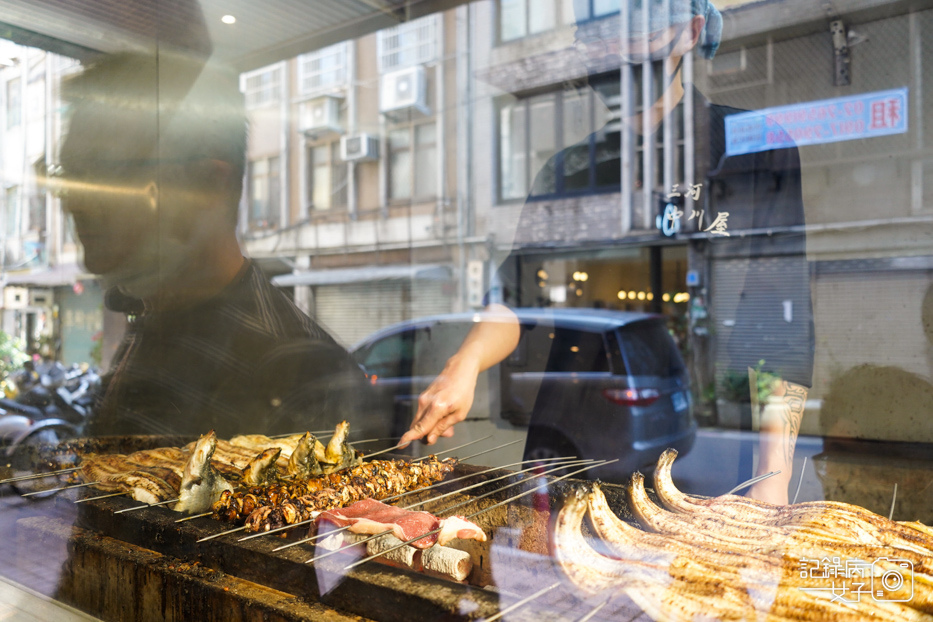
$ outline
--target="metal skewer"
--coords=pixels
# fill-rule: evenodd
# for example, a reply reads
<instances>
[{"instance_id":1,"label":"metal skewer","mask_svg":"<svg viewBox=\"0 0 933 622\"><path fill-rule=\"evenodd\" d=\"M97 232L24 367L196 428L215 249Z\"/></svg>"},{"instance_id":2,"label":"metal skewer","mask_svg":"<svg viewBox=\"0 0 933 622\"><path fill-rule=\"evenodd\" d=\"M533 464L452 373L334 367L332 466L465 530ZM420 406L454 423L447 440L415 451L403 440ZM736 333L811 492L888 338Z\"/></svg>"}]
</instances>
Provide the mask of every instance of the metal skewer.
<instances>
[{"instance_id":1,"label":"metal skewer","mask_svg":"<svg viewBox=\"0 0 933 622\"><path fill-rule=\"evenodd\" d=\"M750 479L740 484L725 494L733 494L766 479L781 473L781 470L776 470Z\"/></svg>"},{"instance_id":2,"label":"metal skewer","mask_svg":"<svg viewBox=\"0 0 933 622\"><path fill-rule=\"evenodd\" d=\"M212 515L214 511L211 511L184 517L176 520L175 522L178 523L187 521L202 517L206 517Z\"/></svg>"},{"instance_id":3,"label":"metal skewer","mask_svg":"<svg viewBox=\"0 0 933 622\"><path fill-rule=\"evenodd\" d=\"M213 535L202 538L196 541L198 543L206 541L229 534L245 530L247 528L246 525L232 529L224 531Z\"/></svg>"},{"instance_id":4,"label":"metal skewer","mask_svg":"<svg viewBox=\"0 0 933 622\"><path fill-rule=\"evenodd\" d=\"M492 622L501 618L505 615L529 603L562 584L558 581L525 598L524 598L501 610L496 614L487 618L485 618L480 622Z\"/></svg>"},{"instance_id":5,"label":"metal skewer","mask_svg":"<svg viewBox=\"0 0 933 622\"><path fill-rule=\"evenodd\" d=\"M38 479L55 476L60 474L72 472L80 469L83 467L78 466L59 470L20 476L0 480L0 484L23 481L34 479Z\"/></svg>"},{"instance_id":6,"label":"metal skewer","mask_svg":"<svg viewBox=\"0 0 933 622\"><path fill-rule=\"evenodd\" d=\"M159 506L179 501L179 497L155 503L136 506L115 511L114 514L118 514L142 509Z\"/></svg>"},{"instance_id":7,"label":"metal skewer","mask_svg":"<svg viewBox=\"0 0 933 622\"><path fill-rule=\"evenodd\" d=\"M435 452L432 454L413 459L413 462L421 461L428 459L432 455L438 456L453 452L459 449L475 444L493 437L493 435L487 435L487 436L462 444L446 450ZM370 457L374 454L370 454L369 456L363 456L366 457Z\"/></svg>"},{"instance_id":8,"label":"metal skewer","mask_svg":"<svg viewBox=\"0 0 933 622\"><path fill-rule=\"evenodd\" d=\"M594 608L588 613L578 620L577 622L587 622L591 619L611 601L612 597L611 596L605 600L605 601L598 605Z\"/></svg>"},{"instance_id":9,"label":"metal skewer","mask_svg":"<svg viewBox=\"0 0 933 622\"><path fill-rule=\"evenodd\" d=\"M362 444L380 441L396 440L402 437L389 437L387 438L378 438L361 440L348 443L349 445L353 445Z\"/></svg>"},{"instance_id":10,"label":"metal skewer","mask_svg":"<svg viewBox=\"0 0 933 622\"><path fill-rule=\"evenodd\" d=\"M894 510L897 496L897 489L898 487L896 482L894 485L894 490L891 504L888 519L891 520L893 519Z\"/></svg>"},{"instance_id":11,"label":"metal skewer","mask_svg":"<svg viewBox=\"0 0 933 622\"><path fill-rule=\"evenodd\" d=\"M804 474L806 468L808 456L805 456L802 465L795 493L793 499L791 503L796 504L797 499L800 492Z\"/></svg>"},{"instance_id":12,"label":"metal skewer","mask_svg":"<svg viewBox=\"0 0 933 622\"><path fill-rule=\"evenodd\" d=\"M408 491L380 500L384 503L412 494L429 490L440 486L454 483L491 472L533 461L539 462L550 461L570 460L573 458L548 458L522 461L502 466L493 467L479 472L449 480L442 481L429 486ZM284 530L312 522L317 519L313 518L305 521L301 521L287 526L240 538L239 542ZM278 547L273 552L285 549L316 540L321 537L345 530L350 527L344 527L337 530L330 531L326 534L317 535ZM408 507L413 507L420 504L416 504ZM482 483L488 483L494 479Z\"/></svg>"},{"instance_id":13,"label":"metal skewer","mask_svg":"<svg viewBox=\"0 0 933 622\"><path fill-rule=\"evenodd\" d=\"M101 483L100 481L71 485L62 487L31 492L20 495L20 496L25 497L34 495L60 491L75 488L91 486Z\"/></svg>"},{"instance_id":14,"label":"metal skewer","mask_svg":"<svg viewBox=\"0 0 933 622\"><path fill-rule=\"evenodd\" d=\"M444 509L437 512L438 515L447 513L466 504L473 503L478 500L498 493L509 488L519 485L567 467L567 462L558 467L508 485L502 487L498 489ZM355 542L350 545L339 548L314 558L309 559L304 563L312 563L358 545L363 544L370 541L392 532L392 530L387 530ZM434 534L440 532L440 527L436 530L423 534L415 539L405 543L406 544ZM403 509L408 509L422 504L418 503ZM592 460L582 460L578 462L595 462ZM479 485L483 485L489 482L483 482ZM518 474L524 472L522 471L515 473ZM534 469L539 467L531 467ZM327 533L333 533L333 531Z\"/></svg>"},{"instance_id":15,"label":"metal skewer","mask_svg":"<svg viewBox=\"0 0 933 622\"><path fill-rule=\"evenodd\" d=\"M306 432L298 432L296 433L292 433L280 434L266 437L272 439L289 438L287 437L303 435ZM316 432L313 431L309 433L317 437L320 435L333 434L334 430L331 429L329 430L320 431Z\"/></svg>"},{"instance_id":16,"label":"metal skewer","mask_svg":"<svg viewBox=\"0 0 933 622\"><path fill-rule=\"evenodd\" d=\"M342 570L347 571L392 551L399 549L430 535L441 532L441 528L438 528L397 545L389 548L377 554L372 555L347 566ZM464 517L467 520L493 509L500 507L525 496L537 492L538 486L530 490L520 493L512 497ZM606 461L600 461L570 473L554 479L552 483L563 480L590 469L616 462L620 459L614 459ZM464 503L469 503L489 495L481 495ZM548 473L544 473L527 479L520 483L546 475ZM510 485L493 492L498 492L512 486ZM451 508L447 508L444 512L450 511ZM314 561L313 557L310 561Z\"/></svg>"},{"instance_id":17,"label":"metal skewer","mask_svg":"<svg viewBox=\"0 0 933 622\"><path fill-rule=\"evenodd\" d=\"M95 500L114 497L119 496L123 496L129 494L125 491L119 491L121 492L112 493L104 495L89 497L73 501L76 504L78 504Z\"/></svg>"}]
</instances>

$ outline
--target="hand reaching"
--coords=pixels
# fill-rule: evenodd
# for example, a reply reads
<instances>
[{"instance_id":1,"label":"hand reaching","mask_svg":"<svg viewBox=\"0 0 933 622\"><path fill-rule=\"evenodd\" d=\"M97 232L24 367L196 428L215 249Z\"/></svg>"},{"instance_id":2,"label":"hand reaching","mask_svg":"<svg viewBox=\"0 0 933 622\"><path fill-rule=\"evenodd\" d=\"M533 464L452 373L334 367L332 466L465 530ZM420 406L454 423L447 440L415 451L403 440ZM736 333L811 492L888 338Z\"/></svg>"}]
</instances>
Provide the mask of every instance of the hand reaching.
<instances>
[{"instance_id":1,"label":"hand reaching","mask_svg":"<svg viewBox=\"0 0 933 622\"><path fill-rule=\"evenodd\" d=\"M418 409L410 430L401 439L402 445L423 437L428 445L435 443L440 436L447 437L453 436L453 426L465 419L473 403L479 369L477 365L451 359L440 374L419 397Z\"/></svg>"}]
</instances>

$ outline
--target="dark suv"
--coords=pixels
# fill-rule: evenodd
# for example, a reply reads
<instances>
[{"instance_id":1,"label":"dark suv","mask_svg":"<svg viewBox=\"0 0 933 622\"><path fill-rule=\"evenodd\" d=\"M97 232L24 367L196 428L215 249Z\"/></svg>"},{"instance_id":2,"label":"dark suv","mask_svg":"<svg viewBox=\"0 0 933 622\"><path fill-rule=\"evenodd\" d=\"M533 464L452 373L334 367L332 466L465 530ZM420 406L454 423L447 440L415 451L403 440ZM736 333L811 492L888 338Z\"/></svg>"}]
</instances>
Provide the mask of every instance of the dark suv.
<instances>
[{"instance_id":1,"label":"dark suv","mask_svg":"<svg viewBox=\"0 0 933 622\"><path fill-rule=\"evenodd\" d=\"M696 432L688 375L682 357L667 330L663 315L583 309L514 308L522 327L519 345L503 363L481 376L470 417L458 427L457 439L464 438L460 431L474 423L495 431L526 430L525 459L572 455L589 458L620 458L612 468L593 473L603 478L618 479L654 461L667 446L686 452L692 446ZM407 429L417 406L417 399L461 343L479 315L468 313L421 318L382 329L351 350L377 390L381 413L391 413L397 434Z\"/></svg>"}]
</instances>

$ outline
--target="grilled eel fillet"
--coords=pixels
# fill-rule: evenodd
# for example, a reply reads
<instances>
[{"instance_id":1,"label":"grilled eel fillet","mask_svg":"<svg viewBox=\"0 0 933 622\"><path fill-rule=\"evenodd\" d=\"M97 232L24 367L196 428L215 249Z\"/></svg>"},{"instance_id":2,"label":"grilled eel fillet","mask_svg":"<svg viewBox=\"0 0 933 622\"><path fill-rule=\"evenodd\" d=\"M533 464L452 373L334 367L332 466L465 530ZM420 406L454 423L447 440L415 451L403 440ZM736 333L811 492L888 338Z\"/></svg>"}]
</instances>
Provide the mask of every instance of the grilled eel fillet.
<instances>
[{"instance_id":1,"label":"grilled eel fillet","mask_svg":"<svg viewBox=\"0 0 933 622\"><path fill-rule=\"evenodd\" d=\"M123 456L108 455L98 456L91 455L82 460L81 475L87 482L95 482L92 487L107 492L125 492L138 501L151 504L170 499L176 495L177 488L173 488L166 480L176 478L179 485L181 481L174 472L169 469L150 467L143 467L126 462Z\"/></svg>"},{"instance_id":2,"label":"grilled eel fillet","mask_svg":"<svg viewBox=\"0 0 933 622\"><path fill-rule=\"evenodd\" d=\"M779 622L790 618L766 612L758 616L746 593L716 581L715 576L705 575L668 565L664 559L613 559L597 552L583 534L582 525L588 506L584 493L578 490L569 495L555 520L549 541L550 552L558 566L572 583L580 590L589 595L600 595L600 600L617 595L626 595L655 620L692 622L701 619L743 619ZM855 616L840 620L859 620Z\"/></svg>"},{"instance_id":3,"label":"grilled eel fillet","mask_svg":"<svg viewBox=\"0 0 933 622\"><path fill-rule=\"evenodd\" d=\"M434 455L427 460L415 462L397 460L372 461L342 472L309 480L305 483L272 486L267 489L259 488L242 495L235 493L223 496L214 506L215 517L232 522L243 522L249 531L264 531L311 519L315 512L344 506L365 498L381 499L427 486L439 481L456 466L455 459L438 460ZM268 492L269 501L264 500Z\"/></svg>"},{"instance_id":4,"label":"grilled eel fillet","mask_svg":"<svg viewBox=\"0 0 933 622\"><path fill-rule=\"evenodd\" d=\"M883 561L894 557L909 560L913 565L913 594L909 605L928 613L933 613L933 559L910 551L889 547L852 544L845 537L833 538L829 529L813 529L805 527L776 527L714 516L683 515L667 512L653 503L645 492L643 475L635 473L628 487L631 509L639 523L651 531L683 539L706 547L727 548L739 552L766 555L794 555L798 560L803 557L817 559L837 557L874 563L880 568L898 570L895 564Z\"/></svg>"},{"instance_id":5,"label":"grilled eel fillet","mask_svg":"<svg viewBox=\"0 0 933 622\"><path fill-rule=\"evenodd\" d=\"M810 502L785 506L776 505L736 495L725 495L710 499L688 496L676 488L671 478L671 467L677 455L676 450L668 449L660 456L654 478L655 490L665 508L673 512L692 516L705 515L717 515L736 520L753 520L757 523L779 527L815 527L829 525L834 536L854 543L878 546L892 546L926 556L933 556L933 532L925 533L914 526L898 523L854 505L833 501Z\"/></svg>"},{"instance_id":6,"label":"grilled eel fillet","mask_svg":"<svg viewBox=\"0 0 933 622\"><path fill-rule=\"evenodd\" d=\"M750 601L759 612L765 611L799 619L838 619L844 614L855 614L879 620L922 620L930 618L901 602L875 601L867 597L851 603L822 599L819 594L834 595L833 589L842 581L832 578L800 578L800 560L787 554L770 556L704 547L691 542L642 531L618 518L611 510L601 489L597 484L586 496L590 524L614 557L621 560L654 561L689 572L715 577L717 581L733 586L748 594L758 596ZM815 588L826 591L806 592L799 588Z\"/></svg>"}]
</instances>

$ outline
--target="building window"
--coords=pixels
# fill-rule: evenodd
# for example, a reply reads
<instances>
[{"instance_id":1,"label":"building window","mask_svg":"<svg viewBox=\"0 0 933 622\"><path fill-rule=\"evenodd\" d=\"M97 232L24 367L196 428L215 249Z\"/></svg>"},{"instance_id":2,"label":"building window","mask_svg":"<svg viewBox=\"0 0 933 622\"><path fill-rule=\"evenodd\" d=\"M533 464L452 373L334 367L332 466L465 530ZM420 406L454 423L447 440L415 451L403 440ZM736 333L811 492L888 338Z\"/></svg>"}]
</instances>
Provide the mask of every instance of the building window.
<instances>
[{"instance_id":1,"label":"building window","mask_svg":"<svg viewBox=\"0 0 933 622\"><path fill-rule=\"evenodd\" d=\"M522 199L528 196L550 196L591 192L604 188L618 187L620 181L619 158L619 123L611 119L618 116L618 79L602 83L584 91L567 90L510 101L499 107L499 176L500 200ZM597 90L605 103L597 100Z\"/></svg>"},{"instance_id":2,"label":"building window","mask_svg":"<svg viewBox=\"0 0 933 622\"><path fill-rule=\"evenodd\" d=\"M582 91L567 90L507 101L499 105L499 199L507 201L532 197L554 197L620 189L621 179L620 89L618 77L592 79L591 88ZM663 126L653 134L651 145L654 150L653 179L644 180L644 140L639 132L633 132L634 147L633 174L635 188L660 188L663 183L664 159ZM673 129L672 158L674 182L683 180L684 163L683 109L681 104L670 117ZM642 109L640 66L633 77L633 114L639 114ZM659 62L654 68L654 93L660 92L662 75Z\"/></svg>"},{"instance_id":3,"label":"building window","mask_svg":"<svg viewBox=\"0 0 933 622\"><path fill-rule=\"evenodd\" d=\"M260 230L276 228L280 225L281 192L280 183L280 158L275 156L270 158L253 161L249 164L249 205L248 226L249 230Z\"/></svg>"},{"instance_id":4,"label":"building window","mask_svg":"<svg viewBox=\"0 0 933 622\"><path fill-rule=\"evenodd\" d=\"M439 15L430 15L380 31L377 35L377 48L379 71L384 73L434 61L439 57L437 32L439 27Z\"/></svg>"},{"instance_id":5,"label":"building window","mask_svg":"<svg viewBox=\"0 0 933 622\"><path fill-rule=\"evenodd\" d=\"M549 31L563 25L572 24L620 12L620 0L500 0L496 4L499 42L506 42Z\"/></svg>"},{"instance_id":6,"label":"building window","mask_svg":"<svg viewBox=\"0 0 933 622\"><path fill-rule=\"evenodd\" d=\"M241 79L241 88L244 92L246 107L255 108L269 105L278 102L281 96L282 75L283 71L281 66L276 66L265 68L243 75Z\"/></svg>"},{"instance_id":7,"label":"building window","mask_svg":"<svg viewBox=\"0 0 933 622\"><path fill-rule=\"evenodd\" d=\"M390 200L413 199L420 200L434 198L437 193L436 157L437 153L436 136L436 125L432 122L402 127L390 130L388 136L388 152L389 182L388 195Z\"/></svg>"},{"instance_id":8,"label":"building window","mask_svg":"<svg viewBox=\"0 0 933 622\"><path fill-rule=\"evenodd\" d=\"M347 165L340 157L339 141L308 147L309 162L308 167L308 200L311 210L322 211L340 207L347 207Z\"/></svg>"},{"instance_id":9,"label":"building window","mask_svg":"<svg viewBox=\"0 0 933 622\"><path fill-rule=\"evenodd\" d=\"M16 78L6 82L6 117L8 129L18 126L21 122L22 102L22 83L20 78Z\"/></svg>"},{"instance_id":10,"label":"building window","mask_svg":"<svg viewBox=\"0 0 933 622\"><path fill-rule=\"evenodd\" d=\"M19 235L20 203L21 195L19 186L14 186L6 189L5 196L6 209L5 214L5 219L3 223L3 231L6 236L15 237Z\"/></svg>"},{"instance_id":11,"label":"building window","mask_svg":"<svg viewBox=\"0 0 933 622\"><path fill-rule=\"evenodd\" d=\"M346 86L348 78L347 47L347 41L298 57L298 70L299 90L301 95L314 95Z\"/></svg>"}]
</instances>

